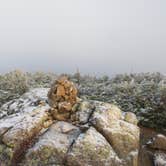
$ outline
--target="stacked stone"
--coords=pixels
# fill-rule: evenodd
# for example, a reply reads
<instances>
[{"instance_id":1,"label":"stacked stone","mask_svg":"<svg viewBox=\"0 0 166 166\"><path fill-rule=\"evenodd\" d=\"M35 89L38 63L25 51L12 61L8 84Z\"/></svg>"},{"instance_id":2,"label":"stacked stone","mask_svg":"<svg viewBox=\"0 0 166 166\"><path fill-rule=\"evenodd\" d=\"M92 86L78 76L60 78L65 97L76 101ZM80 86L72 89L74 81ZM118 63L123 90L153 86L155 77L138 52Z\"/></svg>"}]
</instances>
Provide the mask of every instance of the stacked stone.
<instances>
[{"instance_id":1,"label":"stacked stone","mask_svg":"<svg viewBox=\"0 0 166 166\"><path fill-rule=\"evenodd\" d=\"M0 166L41 166L53 164L59 166L67 165L70 166L124 166L138 166L138 155L140 136L139 129L136 125L137 121L134 114L122 112L119 108L112 104L96 101L92 101L77 99L77 90L73 84L65 78L59 78L52 86L48 94L51 107L51 112L53 116L58 121L53 121L48 110L50 108L46 103L35 106L34 103L38 99L44 102L46 99L47 89L41 91L38 89L27 93L21 98L5 104L7 108L13 110L18 113L5 117L0 120ZM151 146L155 148L165 148L165 138L160 135ZM163 164L166 157L163 153L155 153L155 161L156 165ZM142 166L152 166L144 162L139 165ZM20 112L16 111L19 107L20 110L20 103L22 108ZM144 152L142 159L145 160L146 155ZM43 96L38 96L38 94L42 94Z\"/></svg>"},{"instance_id":2,"label":"stacked stone","mask_svg":"<svg viewBox=\"0 0 166 166\"><path fill-rule=\"evenodd\" d=\"M57 80L54 83L51 87L50 91L48 93L48 100L49 104L51 107L51 113L54 119L59 120L67 121L69 120L72 113L72 107L76 104L77 100L77 93L78 93L77 89L73 83L74 82L69 81L67 77L63 76L64 77L61 77Z\"/></svg>"}]
</instances>

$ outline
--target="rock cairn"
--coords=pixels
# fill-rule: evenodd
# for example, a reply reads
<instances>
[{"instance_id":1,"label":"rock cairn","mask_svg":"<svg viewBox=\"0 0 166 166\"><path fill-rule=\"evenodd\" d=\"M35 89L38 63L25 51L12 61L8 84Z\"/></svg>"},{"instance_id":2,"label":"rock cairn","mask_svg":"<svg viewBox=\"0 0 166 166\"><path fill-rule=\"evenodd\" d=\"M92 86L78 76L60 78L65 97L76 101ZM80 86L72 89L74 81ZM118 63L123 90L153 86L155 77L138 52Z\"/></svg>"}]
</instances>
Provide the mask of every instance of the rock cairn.
<instances>
[{"instance_id":1,"label":"rock cairn","mask_svg":"<svg viewBox=\"0 0 166 166\"><path fill-rule=\"evenodd\" d=\"M9 111L15 112L14 114L1 119L0 120L0 166L43 166L47 165L65 166L63 165L72 166L138 166L139 136L139 130L136 118L134 114L122 112L117 106L107 103L96 101L91 101L77 98L77 90L73 83L69 81L66 77L61 77L53 84L48 94L48 89L35 89L25 94L20 98L7 103L3 106ZM159 161L161 154L155 154L155 163L159 163ZM150 166L143 163L141 166ZM154 145L157 147L159 140ZM160 140L166 140L159 136ZM47 94L49 105L47 104ZM165 159L165 158L162 153L162 158ZM145 155L141 158L145 159ZM164 147L164 142L161 147ZM51 111L52 116L49 115Z\"/></svg>"},{"instance_id":2,"label":"rock cairn","mask_svg":"<svg viewBox=\"0 0 166 166\"><path fill-rule=\"evenodd\" d=\"M76 86L72 83L74 82L69 81L67 77L63 76L56 80L52 85L48 93L48 100L50 107L51 105L51 110L50 110L52 115L54 119L58 120L69 121L70 119L70 117L73 112L72 107L76 104L77 100L77 94L78 92Z\"/></svg>"}]
</instances>

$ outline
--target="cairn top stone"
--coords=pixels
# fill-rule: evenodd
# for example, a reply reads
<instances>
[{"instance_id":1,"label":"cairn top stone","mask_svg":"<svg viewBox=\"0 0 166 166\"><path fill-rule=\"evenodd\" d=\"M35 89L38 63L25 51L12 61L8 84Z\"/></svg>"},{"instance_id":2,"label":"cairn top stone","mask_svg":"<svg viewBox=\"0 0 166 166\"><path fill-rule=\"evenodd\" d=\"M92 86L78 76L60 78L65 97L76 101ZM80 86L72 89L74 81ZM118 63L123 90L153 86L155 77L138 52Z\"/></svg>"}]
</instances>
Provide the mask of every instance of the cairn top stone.
<instances>
[{"instance_id":1,"label":"cairn top stone","mask_svg":"<svg viewBox=\"0 0 166 166\"><path fill-rule=\"evenodd\" d=\"M77 100L77 97L78 91L76 87L73 82L69 81L69 79L65 76L61 76L63 77L58 78L52 85L48 93L48 100L49 104L51 107L51 113L54 119L59 120L68 120L70 117L72 111L72 107L76 104Z\"/></svg>"}]
</instances>

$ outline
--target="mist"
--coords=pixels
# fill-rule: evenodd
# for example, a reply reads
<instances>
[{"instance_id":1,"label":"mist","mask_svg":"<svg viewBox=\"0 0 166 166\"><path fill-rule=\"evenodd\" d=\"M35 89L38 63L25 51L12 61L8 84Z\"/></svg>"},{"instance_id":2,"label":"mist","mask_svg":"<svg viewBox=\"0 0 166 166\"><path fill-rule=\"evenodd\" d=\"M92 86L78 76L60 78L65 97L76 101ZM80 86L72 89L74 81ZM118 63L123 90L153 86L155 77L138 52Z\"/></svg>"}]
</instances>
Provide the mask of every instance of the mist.
<instances>
[{"instance_id":1,"label":"mist","mask_svg":"<svg viewBox=\"0 0 166 166\"><path fill-rule=\"evenodd\" d=\"M50 1L39 0L33 1L17 0L0 1L0 72L3 73L15 69L21 69L27 71L41 71L61 73L73 73L78 69L82 74L87 74L104 75L102 74L113 75L119 73L142 72L157 72L166 73L166 22L166 0L141 0L137 1L129 0L102 0L83 0L48 0Z\"/></svg>"}]
</instances>

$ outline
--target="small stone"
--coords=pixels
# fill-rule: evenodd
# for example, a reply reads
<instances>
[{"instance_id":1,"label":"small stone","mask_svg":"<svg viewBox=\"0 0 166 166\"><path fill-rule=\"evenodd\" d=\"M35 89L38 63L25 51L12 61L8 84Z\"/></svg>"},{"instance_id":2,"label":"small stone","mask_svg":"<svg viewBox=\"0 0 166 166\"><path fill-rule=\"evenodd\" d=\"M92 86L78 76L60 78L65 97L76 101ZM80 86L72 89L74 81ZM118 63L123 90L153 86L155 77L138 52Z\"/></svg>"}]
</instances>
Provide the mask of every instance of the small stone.
<instances>
[{"instance_id":1,"label":"small stone","mask_svg":"<svg viewBox=\"0 0 166 166\"><path fill-rule=\"evenodd\" d=\"M52 109L51 111L51 115L52 115L54 119L62 121L66 121L68 118L69 120L70 114L69 112L63 113L58 112L58 110L56 109Z\"/></svg>"},{"instance_id":2,"label":"small stone","mask_svg":"<svg viewBox=\"0 0 166 166\"><path fill-rule=\"evenodd\" d=\"M165 150L166 150L166 136L162 135L163 134L159 134L155 136L150 144L148 144L148 146L154 149Z\"/></svg>"},{"instance_id":3,"label":"small stone","mask_svg":"<svg viewBox=\"0 0 166 166\"><path fill-rule=\"evenodd\" d=\"M50 125L54 122L51 120L52 119L45 121L43 125L44 128L48 128L50 126L52 126Z\"/></svg>"},{"instance_id":4,"label":"small stone","mask_svg":"<svg viewBox=\"0 0 166 166\"><path fill-rule=\"evenodd\" d=\"M65 88L61 85L60 84L57 88L57 90L56 94L58 97L62 97L65 96Z\"/></svg>"},{"instance_id":5,"label":"small stone","mask_svg":"<svg viewBox=\"0 0 166 166\"><path fill-rule=\"evenodd\" d=\"M72 106L71 103L67 102L60 102L58 105L58 111L61 112L71 111L72 110Z\"/></svg>"},{"instance_id":6,"label":"small stone","mask_svg":"<svg viewBox=\"0 0 166 166\"><path fill-rule=\"evenodd\" d=\"M77 109L71 117L76 119L76 121L77 119L79 124L84 124L88 123L90 117L94 109L94 108L93 104L87 101L83 101L81 102L80 102L76 109Z\"/></svg>"}]
</instances>

